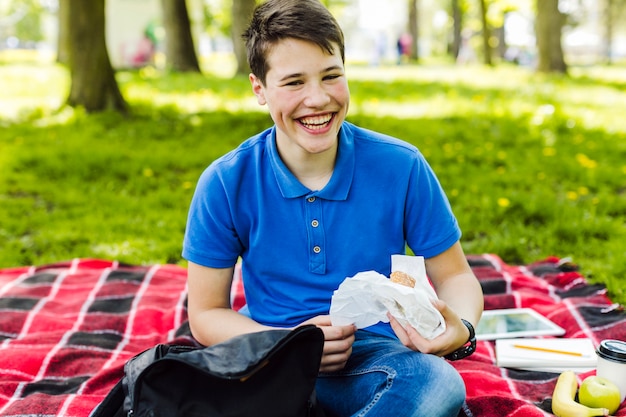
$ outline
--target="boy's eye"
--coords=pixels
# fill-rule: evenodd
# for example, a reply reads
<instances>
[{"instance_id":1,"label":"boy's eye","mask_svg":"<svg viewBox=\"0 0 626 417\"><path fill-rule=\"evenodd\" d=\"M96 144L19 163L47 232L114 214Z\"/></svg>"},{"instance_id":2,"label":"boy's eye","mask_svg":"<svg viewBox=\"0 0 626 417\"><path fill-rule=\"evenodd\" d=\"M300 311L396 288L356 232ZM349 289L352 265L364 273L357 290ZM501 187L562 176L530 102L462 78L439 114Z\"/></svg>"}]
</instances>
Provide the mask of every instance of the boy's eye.
<instances>
[{"instance_id":1,"label":"boy's eye","mask_svg":"<svg viewBox=\"0 0 626 417\"><path fill-rule=\"evenodd\" d=\"M285 85L290 86L295 86L303 84L304 83L300 80L294 80L286 83Z\"/></svg>"}]
</instances>

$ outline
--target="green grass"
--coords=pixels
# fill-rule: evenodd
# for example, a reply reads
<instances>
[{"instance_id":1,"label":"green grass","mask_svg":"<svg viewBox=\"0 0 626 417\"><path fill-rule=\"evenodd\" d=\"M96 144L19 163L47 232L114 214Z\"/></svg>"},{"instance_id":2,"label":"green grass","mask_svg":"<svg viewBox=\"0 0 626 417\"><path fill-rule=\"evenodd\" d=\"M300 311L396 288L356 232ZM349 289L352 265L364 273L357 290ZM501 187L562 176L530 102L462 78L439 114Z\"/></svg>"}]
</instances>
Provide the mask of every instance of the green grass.
<instances>
[{"instance_id":1,"label":"green grass","mask_svg":"<svg viewBox=\"0 0 626 417\"><path fill-rule=\"evenodd\" d=\"M571 257L592 281L605 283L613 300L625 304L626 248L626 81L625 68L573 68L570 77L539 76L526 69L505 66L494 69L435 65L371 68L352 64L348 69L352 97L349 121L411 141L424 152L448 193L464 233L463 244L467 253L496 253L509 263L528 263L548 256ZM78 257L114 258L127 263L185 263L179 258L188 204L199 174L213 160L271 123L268 115L256 103L246 78L230 79L215 75L167 74L152 69L118 73L118 81L134 112L131 118L112 113L88 115L79 110L65 109L55 111L67 94L70 79L63 68L40 62L0 64L0 267L46 263Z\"/></svg>"}]
</instances>

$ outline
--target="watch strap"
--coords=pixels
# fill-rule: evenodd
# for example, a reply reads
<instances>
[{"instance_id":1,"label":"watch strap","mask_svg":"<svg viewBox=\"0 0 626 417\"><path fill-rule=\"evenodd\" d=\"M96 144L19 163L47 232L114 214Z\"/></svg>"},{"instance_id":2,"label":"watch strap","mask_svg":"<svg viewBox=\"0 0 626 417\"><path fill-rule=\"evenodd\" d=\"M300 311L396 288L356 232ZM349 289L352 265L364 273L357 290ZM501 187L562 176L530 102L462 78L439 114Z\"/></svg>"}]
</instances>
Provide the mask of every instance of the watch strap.
<instances>
[{"instance_id":1,"label":"watch strap","mask_svg":"<svg viewBox=\"0 0 626 417\"><path fill-rule=\"evenodd\" d=\"M473 325L468 321L464 319L460 319L467 328L468 328L469 332L469 337L467 342L460 348L450 354L443 356L447 359L451 361L455 361L470 356L476 349L476 342L475 331Z\"/></svg>"}]
</instances>

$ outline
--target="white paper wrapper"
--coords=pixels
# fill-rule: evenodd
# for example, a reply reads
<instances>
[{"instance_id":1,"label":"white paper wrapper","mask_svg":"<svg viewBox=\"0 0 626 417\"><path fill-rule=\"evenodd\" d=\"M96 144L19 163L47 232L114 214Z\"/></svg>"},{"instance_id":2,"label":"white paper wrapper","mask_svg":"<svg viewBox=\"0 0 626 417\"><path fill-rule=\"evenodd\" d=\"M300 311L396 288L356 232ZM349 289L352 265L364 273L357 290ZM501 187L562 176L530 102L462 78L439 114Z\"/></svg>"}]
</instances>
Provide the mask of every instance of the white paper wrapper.
<instances>
[{"instance_id":1,"label":"white paper wrapper","mask_svg":"<svg viewBox=\"0 0 626 417\"><path fill-rule=\"evenodd\" d=\"M374 271L367 271L361 272L350 278L346 278L334 293L331 301L330 316L333 325L341 325L354 324L359 328L364 328L380 322L388 322L387 312L391 313L402 325L410 324L425 338L432 339L445 331L445 322L440 312L432 305L431 300L437 299L437 295L429 283L426 275L423 257L398 255L392 255L392 271L402 271L412 276L416 281L415 289L403 285L391 282L387 277Z\"/></svg>"}]
</instances>

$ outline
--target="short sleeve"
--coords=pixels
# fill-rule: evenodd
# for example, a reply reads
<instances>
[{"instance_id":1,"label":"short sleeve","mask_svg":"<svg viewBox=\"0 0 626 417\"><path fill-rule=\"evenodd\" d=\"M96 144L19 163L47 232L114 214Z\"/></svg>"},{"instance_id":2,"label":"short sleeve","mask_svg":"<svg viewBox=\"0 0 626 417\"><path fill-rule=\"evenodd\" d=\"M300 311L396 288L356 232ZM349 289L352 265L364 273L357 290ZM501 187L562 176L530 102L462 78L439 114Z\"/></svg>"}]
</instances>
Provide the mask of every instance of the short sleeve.
<instances>
[{"instance_id":1,"label":"short sleeve","mask_svg":"<svg viewBox=\"0 0 626 417\"><path fill-rule=\"evenodd\" d=\"M434 172L423 156L418 150L409 181L405 218L405 231L407 243L414 253L428 258L438 255L452 246L461 236L461 231L447 198Z\"/></svg>"},{"instance_id":2,"label":"short sleeve","mask_svg":"<svg viewBox=\"0 0 626 417\"><path fill-rule=\"evenodd\" d=\"M229 267L235 264L242 251L242 246L235 229L233 221L232 205L219 172L215 165L211 165L201 176L190 205L184 239L182 256L189 261L208 267L222 268Z\"/></svg>"}]
</instances>

